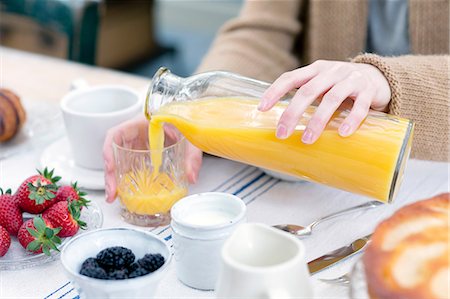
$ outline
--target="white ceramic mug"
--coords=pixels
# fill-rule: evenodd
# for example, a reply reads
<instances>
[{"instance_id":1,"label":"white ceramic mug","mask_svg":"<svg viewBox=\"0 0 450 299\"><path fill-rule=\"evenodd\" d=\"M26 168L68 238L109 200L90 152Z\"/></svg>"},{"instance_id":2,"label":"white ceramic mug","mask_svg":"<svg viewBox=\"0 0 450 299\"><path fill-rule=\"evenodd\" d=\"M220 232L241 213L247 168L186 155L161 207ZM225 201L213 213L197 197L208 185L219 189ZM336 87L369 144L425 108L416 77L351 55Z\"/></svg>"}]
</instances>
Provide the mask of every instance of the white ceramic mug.
<instances>
[{"instance_id":1,"label":"white ceramic mug","mask_svg":"<svg viewBox=\"0 0 450 299\"><path fill-rule=\"evenodd\" d=\"M214 289L219 272L221 257L221 249L226 240L237 227L246 220L246 207L243 201L239 198L231 194L216 192L209 192L192 195L184 198L177 202L171 209L173 237L177 276L180 281L189 286L197 289L208 290Z\"/></svg>"},{"instance_id":2,"label":"white ceramic mug","mask_svg":"<svg viewBox=\"0 0 450 299\"><path fill-rule=\"evenodd\" d=\"M222 250L222 265L216 289L217 298L312 298L310 278L305 259L305 250L302 242L292 235L262 224L248 223L240 226L226 242Z\"/></svg>"},{"instance_id":3,"label":"white ceramic mug","mask_svg":"<svg viewBox=\"0 0 450 299\"><path fill-rule=\"evenodd\" d=\"M104 86L84 87L73 90L63 97L61 105L66 130L75 162L79 166L91 169L102 170L104 164L102 154L103 143L108 129L115 126L124 121L132 118L142 111L142 104L137 93L127 86L105 85Z\"/></svg>"}]
</instances>

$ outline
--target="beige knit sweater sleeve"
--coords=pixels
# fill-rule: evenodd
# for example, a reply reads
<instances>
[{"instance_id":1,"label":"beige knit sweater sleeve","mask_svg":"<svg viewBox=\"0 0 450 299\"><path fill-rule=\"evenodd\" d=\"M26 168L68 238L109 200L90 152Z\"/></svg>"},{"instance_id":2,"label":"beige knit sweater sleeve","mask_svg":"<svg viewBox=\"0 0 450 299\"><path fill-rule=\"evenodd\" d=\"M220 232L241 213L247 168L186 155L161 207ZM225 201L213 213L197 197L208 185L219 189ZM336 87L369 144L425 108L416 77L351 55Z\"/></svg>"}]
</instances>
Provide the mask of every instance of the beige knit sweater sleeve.
<instances>
[{"instance_id":1,"label":"beige knit sweater sleeve","mask_svg":"<svg viewBox=\"0 0 450 299\"><path fill-rule=\"evenodd\" d=\"M449 91L450 85L449 56L429 56L411 55L396 57L382 57L372 54L365 54L355 57L352 62L372 64L382 71L389 82L392 94L389 109L389 113L413 120L415 124L415 130L413 141L412 158L443 161L450 161L449 145L450 127L449 113L450 109L450 98Z\"/></svg>"},{"instance_id":2,"label":"beige knit sweater sleeve","mask_svg":"<svg viewBox=\"0 0 450 299\"><path fill-rule=\"evenodd\" d=\"M271 82L285 71L299 67L299 62L292 50L295 41L301 30L301 25L298 20L298 14L303 1L282 0L274 1L264 1L255 0L246 1L238 18L234 19L223 26L208 53L204 58L196 72L203 72L211 70L224 70L265 81Z\"/></svg>"}]
</instances>

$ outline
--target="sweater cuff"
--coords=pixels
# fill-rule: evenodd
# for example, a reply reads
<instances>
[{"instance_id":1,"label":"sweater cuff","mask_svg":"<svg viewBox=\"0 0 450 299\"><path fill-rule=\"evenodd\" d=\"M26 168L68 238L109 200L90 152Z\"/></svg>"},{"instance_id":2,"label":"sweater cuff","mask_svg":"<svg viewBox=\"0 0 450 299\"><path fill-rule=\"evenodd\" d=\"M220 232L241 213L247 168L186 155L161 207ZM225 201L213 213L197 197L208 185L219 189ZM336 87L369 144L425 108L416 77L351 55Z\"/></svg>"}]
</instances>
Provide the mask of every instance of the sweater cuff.
<instances>
[{"instance_id":1,"label":"sweater cuff","mask_svg":"<svg viewBox=\"0 0 450 299\"><path fill-rule=\"evenodd\" d=\"M391 91L391 98L388 109L390 114L397 115L401 115L402 107L402 98L405 97L401 94L405 91L401 89L400 79L397 75L399 66L401 69L401 65L396 65L394 61L388 61L389 58L385 58L374 54L361 54L352 59L352 62L359 63L363 63L370 64L378 68L383 74L387 80L389 84Z\"/></svg>"}]
</instances>

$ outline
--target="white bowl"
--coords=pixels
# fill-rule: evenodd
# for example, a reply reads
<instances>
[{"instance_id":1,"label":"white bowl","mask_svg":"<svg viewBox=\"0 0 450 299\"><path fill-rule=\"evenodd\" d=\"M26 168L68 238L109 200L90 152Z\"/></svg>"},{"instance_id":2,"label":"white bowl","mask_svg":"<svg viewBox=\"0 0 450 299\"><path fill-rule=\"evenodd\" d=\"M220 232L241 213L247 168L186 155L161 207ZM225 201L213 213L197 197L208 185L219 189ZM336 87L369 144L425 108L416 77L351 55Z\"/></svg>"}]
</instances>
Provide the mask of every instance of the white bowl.
<instances>
[{"instance_id":1,"label":"white bowl","mask_svg":"<svg viewBox=\"0 0 450 299\"><path fill-rule=\"evenodd\" d=\"M82 298L153 298L157 286L163 277L171 260L171 252L166 242L155 235L141 230L126 228L109 228L107 229L99 229L79 235L68 242L63 249L61 255L61 261L66 273L80 294ZM159 253L165 258L165 262L163 266L154 272L146 275L130 279L118 280L105 280L92 278L79 274L80 266L87 258L96 256L99 251L112 246L122 246L131 249L135 255L137 259L142 257L148 253Z\"/></svg>"}]
</instances>

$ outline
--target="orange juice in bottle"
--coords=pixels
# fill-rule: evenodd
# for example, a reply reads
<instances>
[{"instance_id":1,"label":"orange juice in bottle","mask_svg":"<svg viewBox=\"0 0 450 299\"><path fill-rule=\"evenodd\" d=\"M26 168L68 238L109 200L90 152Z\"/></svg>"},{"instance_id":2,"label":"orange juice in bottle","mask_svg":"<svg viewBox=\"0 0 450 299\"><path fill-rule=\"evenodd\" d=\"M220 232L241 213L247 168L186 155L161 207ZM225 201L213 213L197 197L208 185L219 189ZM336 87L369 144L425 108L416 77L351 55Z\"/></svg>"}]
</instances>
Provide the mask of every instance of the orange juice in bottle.
<instances>
[{"instance_id":1,"label":"orange juice in bottle","mask_svg":"<svg viewBox=\"0 0 450 299\"><path fill-rule=\"evenodd\" d=\"M277 139L275 133L278 120L287 105L288 101L282 101L269 111L261 112L256 109L260 98L268 84L229 73L221 72L213 72L201 74L184 79L173 75L166 69L160 69L155 76L149 91L146 107L146 113L150 120L150 129L155 135L163 123L170 123L176 126L188 140L205 152L222 157L268 169L377 199L386 202L393 201L400 184L403 170L410 151L413 128L412 121L378 112L370 112L358 131L348 138L339 136L337 129L344 118L348 115L348 111L340 111L336 112L321 136L314 144L309 145L301 143L301 136L308 121L315 111L315 106L309 107L299 122L293 135L284 140Z\"/></svg>"}]
</instances>

